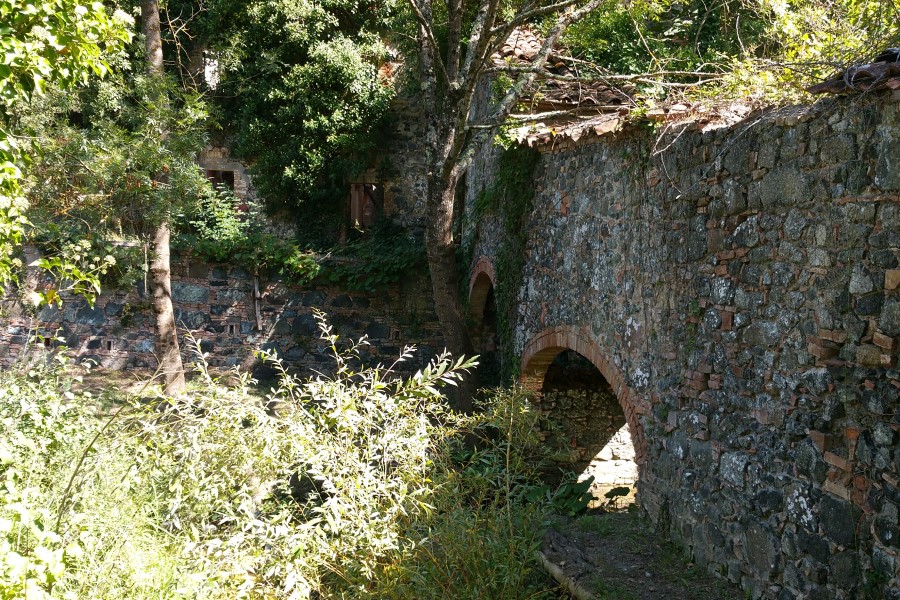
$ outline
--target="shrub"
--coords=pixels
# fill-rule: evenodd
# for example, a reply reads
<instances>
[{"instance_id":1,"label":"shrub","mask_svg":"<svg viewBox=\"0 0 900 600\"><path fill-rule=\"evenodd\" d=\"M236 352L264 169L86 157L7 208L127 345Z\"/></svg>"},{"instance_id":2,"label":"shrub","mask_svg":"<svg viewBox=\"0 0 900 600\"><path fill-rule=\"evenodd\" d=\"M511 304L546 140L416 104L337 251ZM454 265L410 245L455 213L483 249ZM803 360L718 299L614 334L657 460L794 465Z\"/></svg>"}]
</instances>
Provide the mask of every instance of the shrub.
<instances>
[{"instance_id":1,"label":"shrub","mask_svg":"<svg viewBox=\"0 0 900 600\"><path fill-rule=\"evenodd\" d=\"M283 369L275 356L268 357L282 373L279 385L262 395L247 377L215 378L199 360L199 374L191 392L180 398L139 399L115 397L114 412L104 409L102 399L70 389L58 370L7 375L0 379L0 420L5 431L0 444L0 582L0 598L47 598L522 598L550 594L546 581L534 569L533 558L547 502L534 502L535 458L541 455L535 417L516 392L499 393L477 417L449 414L439 392L442 385L453 384L472 362L441 356L409 380L398 378L392 369L414 351L407 347L395 365L355 371L353 367L365 340L339 350L340 342L322 322L323 338L337 363L336 375L303 381ZM477 442L464 444L462 431Z\"/></svg>"}]
</instances>

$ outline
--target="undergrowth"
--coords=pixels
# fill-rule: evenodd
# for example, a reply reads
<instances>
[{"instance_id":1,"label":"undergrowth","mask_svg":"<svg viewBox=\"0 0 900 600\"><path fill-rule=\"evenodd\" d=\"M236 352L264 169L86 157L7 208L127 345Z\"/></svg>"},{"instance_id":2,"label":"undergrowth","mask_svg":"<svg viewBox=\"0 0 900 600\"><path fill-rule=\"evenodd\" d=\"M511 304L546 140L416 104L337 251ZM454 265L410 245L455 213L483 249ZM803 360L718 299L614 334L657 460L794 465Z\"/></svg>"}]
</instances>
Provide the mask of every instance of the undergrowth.
<instances>
[{"instance_id":1,"label":"undergrowth","mask_svg":"<svg viewBox=\"0 0 900 600\"><path fill-rule=\"evenodd\" d=\"M443 356L406 381L383 366L356 372L350 366L365 341L339 349L340 342L323 322L323 337L337 364L335 376L301 380L285 371L275 355L267 357L281 372L280 384L263 396L246 376L214 377L199 360L199 384L181 398L96 396L80 390L57 363L0 375L0 598L467 598L553 598L558 594L537 571L533 557L552 496L535 502L536 467L541 456L536 419L518 392L502 392L487 402L477 417L448 413L439 388L455 382L472 363ZM408 359L413 348L406 348L397 362Z\"/></svg>"}]
</instances>

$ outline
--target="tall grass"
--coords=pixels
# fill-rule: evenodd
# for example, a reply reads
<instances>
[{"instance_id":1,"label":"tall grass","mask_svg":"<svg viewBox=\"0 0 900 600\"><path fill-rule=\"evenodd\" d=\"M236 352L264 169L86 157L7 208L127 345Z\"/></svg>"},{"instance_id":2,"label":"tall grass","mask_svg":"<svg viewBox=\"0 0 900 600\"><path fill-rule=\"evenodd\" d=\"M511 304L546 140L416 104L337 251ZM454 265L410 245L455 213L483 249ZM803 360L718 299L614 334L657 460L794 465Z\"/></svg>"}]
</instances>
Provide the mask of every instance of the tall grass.
<instances>
[{"instance_id":1,"label":"tall grass","mask_svg":"<svg viewBox=\"0 0 900 600\"><path fill-rule=\"evenodd\" d=\"M400 379L391 368L352 369L364 340L345 349L323 321L323 337L335 358L335 375L302 381L285 371L275 357L269 357L281 372L279 385L262 395L246 377L215 378L198 360L199 377L183 398L129 399L110 389L102 399L74 389L59 368L46 366L0 377L0 599L23 598L461 598L551 598L557 594L537 570L533 558L548 503L535 500L536 466L541 455L536 419L518 392L500 392L486 402L478 416L462 416L447 412L439 388L455 383L470 363L441 356L411 379ZM408 347L398 361L406 360L413 350Z\"/></svg>"}]
</instances>

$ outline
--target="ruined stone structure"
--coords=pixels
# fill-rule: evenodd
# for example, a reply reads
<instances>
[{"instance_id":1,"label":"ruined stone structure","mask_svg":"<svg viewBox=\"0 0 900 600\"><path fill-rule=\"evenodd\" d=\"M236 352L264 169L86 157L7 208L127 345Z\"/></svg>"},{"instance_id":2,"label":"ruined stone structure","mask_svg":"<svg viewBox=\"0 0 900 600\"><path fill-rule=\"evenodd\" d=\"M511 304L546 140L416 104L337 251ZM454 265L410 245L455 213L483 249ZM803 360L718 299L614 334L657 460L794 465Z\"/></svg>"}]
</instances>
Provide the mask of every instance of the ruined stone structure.
<instances>
[{"instance_id":1,"label":"ruined stone structure","mask_svg":"<svg viewBox=\"0 0 900 600\"><path fill-rule=\"evenodd\" d=\"M319 283L297 287L276 279L257 279L243 269L181 260L173 262L172 292L177 324L196 339L211 366L222 368L254 365L253 354L257 349L274 350L289 365L307 373L332 371L334 364L320 334L314 311L323 311L334 331L346 342L366 336L370 343L361 357L368 364L392 364L406 344L417 344L418 350L413 359L399 366L402 372L416 371L443 349L443 339L430 300L428 279L413 274L403 283L375 293L348 292L338 286ZM45 308L33 318L24 312L21 305L11 301L3 304L4 320L0 335L0 365L9 365L20 359L23 347L35 333L64 340L47 342L50 347L64 343L78 360L90 359L100 366L114 369L155 368L153 316L141 281L133 290L103 293L92 308L80 300L68 300L61 309ZM188 362L197 358L186 338L182 350Z\"/></svg>"},{"instance_id":2,"label":"ruined stone structure","mask_svg":"<svg viewBox=\"0 0 900 600\"><path fill-rule=\"evenodd\" d=\"M900 326L900 94L890 92L753 114L738 123L717 127L688 123L649 130L645 127L543 144L533 180L536 193L525 235L526 255L514 318L514 346L507 355L521 357L521 381L540 393L547 370L560 353L572 349L596 366L616 396L631 433L639 470L638 502L655 523L709 570L741 584L752 597L785 600L872 597L900 598L900 371L897 367ZM505 238L498 210L474 217L476 198L496 178L497 150L485 149L467 176L465 245L471 252L471 305L476 313L504 266L497 261Z\"/></svg>"},{"instance_id":3,"label":"ruined stone structure","mask_svg":"<svg viewBox=\"0 0 900 600\"><path fill-rule=\"evenodd\" d=\"M900 598L900 237L900 93L884 93L754 114L737 123L717 127L695 123L616 130L618 119L607 120L590 135L543 139L533 181L536 194L524 235L525 260L515 307L497 306L493 289L506 266L497 260L507 236L496 210L475 215L478 196L496 179L497 149L484 147L466 177L463 247L471 258L469 307L477 349L487 355L498 352L497 311L511 311L513 348L502 348L499 356L518 356L522 383L539 394L535 407L559 416L576 462L630 461L638 466L638 502L655 523L710 570L742 585L753 598L790 599ZM419 364L444 347L429 300L430 288L424 279L377 294L350 294L330 286L293 287L278 281L261 281L258 304L251 276L239 269L182 262L174 267L173 290L178 320L198 333L213 365L240 365L256 345L274 347L294 365L327 370L311 309L325 309L338 333L352 338L367 333L384 361L393 357L408 340L425 345ZM109 366L153 366L151 319L139 290L103 296L94 309L75 303L41 315L43 332L59 331L76 353ZM424 215L421 141L415 116L397 124L396 147L360 184L384 184L385 211L409 227L418 228ZM547 370L566 351L574 351L595 367L602 382L574 393L548 385ZM27 337L32 320L7 305L0 337L0 361L9 364ZM208 156L207 170L226 170L227 155Z\"/></svg>"}]
</instances>

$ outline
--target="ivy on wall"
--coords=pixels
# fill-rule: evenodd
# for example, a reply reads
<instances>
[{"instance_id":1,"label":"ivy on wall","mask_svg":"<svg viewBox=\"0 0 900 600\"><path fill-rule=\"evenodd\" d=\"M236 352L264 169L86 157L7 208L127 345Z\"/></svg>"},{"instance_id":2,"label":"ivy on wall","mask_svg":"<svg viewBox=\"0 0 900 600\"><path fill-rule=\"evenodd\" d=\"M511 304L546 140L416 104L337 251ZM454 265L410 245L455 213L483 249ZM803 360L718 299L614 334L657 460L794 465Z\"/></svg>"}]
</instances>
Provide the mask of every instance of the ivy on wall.
<instances>
[{"instance_id":1,"label":"ivy on wall","mask_svg":"<svg viewBox=\"0 0 900 600\"><path fill-rule=\"evenodd\" d=\"M477 221L482 215L492 212L499 214L503 229L503 233L495 261L495 299L497 307L497 330L501 362L501 380L507 384L517 377L519 367L517 357L513 351L518 293L522 286L528 219L533 209L534 193L533 174L541 153L535 149L513 143L503 149L499 157L493 184L481 192L473 208L473 218Z\"/></svg>"}]
</instances>

